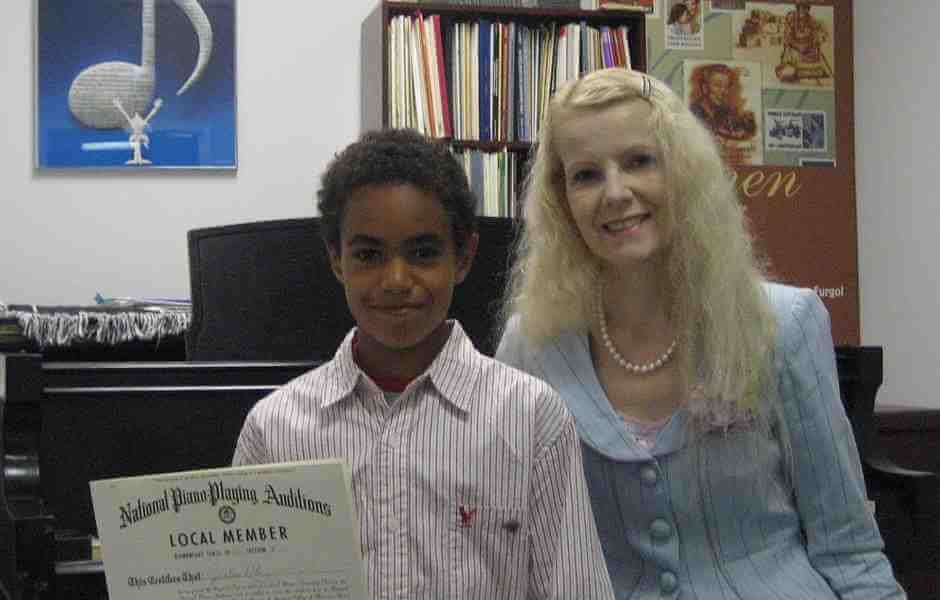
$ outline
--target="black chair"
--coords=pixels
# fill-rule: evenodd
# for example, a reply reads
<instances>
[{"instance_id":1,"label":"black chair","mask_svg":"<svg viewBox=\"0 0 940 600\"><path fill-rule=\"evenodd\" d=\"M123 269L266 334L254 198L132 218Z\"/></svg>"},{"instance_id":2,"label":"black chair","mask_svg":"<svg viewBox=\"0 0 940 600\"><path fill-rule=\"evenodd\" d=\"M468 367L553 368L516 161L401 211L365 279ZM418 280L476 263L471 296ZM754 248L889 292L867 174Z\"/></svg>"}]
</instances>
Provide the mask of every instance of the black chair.
<instances>
[{"instance_id":1,"label":"black chair","mask_svg":"<svg viewBox=\"0 0 940 600\"><path fill-rule=\"evenodd\" d=\"M192 230L188 234L192 311L192 321L186 340L187 360L328 360L354 323L346 306L343 289L331 271L325 247L319 235L317 217L231 225ZM480 243L476 259L466 280L456 289L450 315L459 320L470 338L481 352L491 355L495 352L498 303L505 287L511 246L515 235L514 220L481 216L479 220Z\"/></svg>"},{"instance_id":2,"label":"black chair","mask_svg":"<svg viewBox=\"0 0 940 600\"><path fill-rule=\"evenodd\" d=\"M885 544L885 551L899 580L911 599L936 598L940 585L940 476L935 473L906 469L897 465L878 450L874 419L875 398L883 379L883 351L881 347L865 346L837 346L836 353L840 389L847 414L852 425L863 467L869 497L875 502L876 516Z\"/></svg>"}]
</instances>

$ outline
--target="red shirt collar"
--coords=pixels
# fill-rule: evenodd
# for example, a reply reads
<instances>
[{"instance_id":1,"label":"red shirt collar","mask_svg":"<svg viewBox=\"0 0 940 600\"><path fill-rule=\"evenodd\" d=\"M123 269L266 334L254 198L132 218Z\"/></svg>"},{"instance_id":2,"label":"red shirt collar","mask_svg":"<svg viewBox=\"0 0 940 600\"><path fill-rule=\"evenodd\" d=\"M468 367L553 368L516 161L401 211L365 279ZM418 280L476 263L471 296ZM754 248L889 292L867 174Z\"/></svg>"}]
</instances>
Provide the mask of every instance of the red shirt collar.
<instances>
[{"instance_id":1,"label":"red shirt collar","mask_svg":"<svg viewBox=\"0 0 940 600\"><path fill-rule=\"evenodd\" d=\"M405 389L412 379L389 376L374 375L365 371L362 367L358 357L358 332L356 332L351 343L351 348L354 360L359 368L363 370L375 383L379 388L385 392L402 393Z\"/></svg>"}]
</instances>

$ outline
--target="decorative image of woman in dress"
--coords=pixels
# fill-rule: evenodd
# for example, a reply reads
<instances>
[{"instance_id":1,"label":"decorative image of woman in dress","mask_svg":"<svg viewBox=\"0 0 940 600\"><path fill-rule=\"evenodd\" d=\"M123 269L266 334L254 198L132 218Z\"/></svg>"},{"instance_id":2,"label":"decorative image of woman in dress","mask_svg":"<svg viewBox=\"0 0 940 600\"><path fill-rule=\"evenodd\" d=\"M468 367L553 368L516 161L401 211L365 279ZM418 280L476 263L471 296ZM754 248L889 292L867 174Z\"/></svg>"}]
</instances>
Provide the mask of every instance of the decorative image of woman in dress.
<instances>
[{"instance_id":1,"label":"decorative image of woman in dress","mask_svg":"<svg viewBox=\"0 0 940 600\"><path fill-rule=\"evenodd\" d=\"M807 0L797 0L795 9L786 15L783 22L783 48L779 65L774 69L779 80L789 83L794 83L803 80L819 80L833 77L831 66L828 63L822 49L822 44L829 40L829 33L824 24L811 15L811 6Z\"/></svg>"}]
</instances>

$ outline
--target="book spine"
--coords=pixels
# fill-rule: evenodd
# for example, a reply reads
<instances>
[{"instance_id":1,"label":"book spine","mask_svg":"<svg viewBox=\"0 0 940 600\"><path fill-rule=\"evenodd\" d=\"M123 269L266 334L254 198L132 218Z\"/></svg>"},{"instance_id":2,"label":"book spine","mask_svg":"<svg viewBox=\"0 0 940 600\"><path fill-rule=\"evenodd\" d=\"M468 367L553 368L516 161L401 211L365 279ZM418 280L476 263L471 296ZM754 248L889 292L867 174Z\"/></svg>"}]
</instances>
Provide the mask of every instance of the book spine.
<instances>
[{"instance_id":1,"label":"book spine","mask_svg":"<svg viewBox=\"0 0 940 600\"><path fill-rule=\"evenodd\" d=\"M490 87L491 83L490 78L491 63L490 58L490 44L491 30L489 20L481 18L478 22L479 30L479 52L478 56L479 76L480 83L479 88L479 141L490 141L490 112L491 94Z\"/></svg>"},{"instance_id":2,"label":"book spine","mask_svg":"<svg viewBox=\"0 0 940 600\"><path fill-rule=\"evenodd\" d=\"M628 69L632 69L632 62L630 54L629 39L629 28L625 26L621 26L617 29L620 33L623 49L624 61L623 65Z\"/></svg>"},{"instance_id":3,"label":"book spine","mask_svg":"<svg viewBox=\"0 0 940 600\"><path fill-rule=\"evenodd\" d=\"M470 34L468 46L468 55L470 60L469 64L468 75L471 85L468 96L468 101L472 103L470 111L470 117L472 120L470 139L480 140L480 113L481 109L480 96L481 79L479 71L480 67L480 57L479 53L480 35L480 24L477 22L472 22L470 29Z\"/></svg>"},{"instance_id":4,"label":"book spine","mask_svg":"<svg viewBox=\"0 0 940 600\"><path fill-rule=\"evenodd\" d=\"M428 38L425 19L419 11L415 17L418 48L418 57L421 64L422 89L424 93L424 102L427 107L425 128L431 137L438 137L435 101L434 100L434 86L431 73L431 57L429 53Z\"/></svg>"},{"instance_id":5,"label":"book spine","mask_svg":"<svg viewBox=\"0 0 940 600\"><path fill-rule=\"evenodd\" d=\"M450 86L449 75L452 66L447 60L445 54L445 49L447 46L444 41L440 15L431 15L437 58L437 64L442 115L443 135L447 137L453 137L449 90Z\"/></svg>"},{"instance_id":6,"label":"book spine","mask_svg":"<svg viewBox=\"0 0 940 600\"><path fill-rule=\"evenodd\" d=\"M527 27L520 25L517 28L516 51L516 63L519 76L515 78L516 84L516 88L517 108L515 118L515 140L525 140L525 122L527 111L527 93L528 83L527 60Z\"/></svg>"}]
</instances>

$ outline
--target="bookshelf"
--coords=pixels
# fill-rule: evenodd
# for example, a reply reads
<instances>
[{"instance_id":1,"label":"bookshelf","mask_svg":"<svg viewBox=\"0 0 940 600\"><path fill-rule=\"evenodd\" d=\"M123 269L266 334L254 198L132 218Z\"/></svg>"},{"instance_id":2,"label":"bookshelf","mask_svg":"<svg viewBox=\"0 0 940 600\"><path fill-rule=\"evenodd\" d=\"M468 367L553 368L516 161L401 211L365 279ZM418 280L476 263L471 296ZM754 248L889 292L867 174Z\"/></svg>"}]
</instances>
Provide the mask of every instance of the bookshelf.
<instances>
[{"instance_id":1,"label":"bookshelf","mask_svg":"<svg viewBox=\"0 0 940 600\"><path fill-rule=\"evenodd\" d=\"M480 203L478 211L481 215L511 217L518 215L518 194L526 159L537 132L542 110L558 83L584 72L613 63L645 72L647 55L645 14L633 11L588 10L380 1L361 25L361 123L363 130L408 126L448 141L463 164Z\"/></svg>"}]
</instances>

